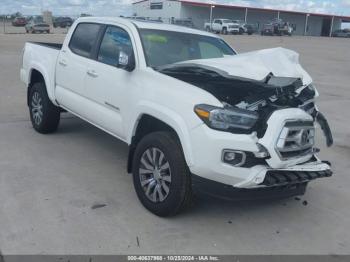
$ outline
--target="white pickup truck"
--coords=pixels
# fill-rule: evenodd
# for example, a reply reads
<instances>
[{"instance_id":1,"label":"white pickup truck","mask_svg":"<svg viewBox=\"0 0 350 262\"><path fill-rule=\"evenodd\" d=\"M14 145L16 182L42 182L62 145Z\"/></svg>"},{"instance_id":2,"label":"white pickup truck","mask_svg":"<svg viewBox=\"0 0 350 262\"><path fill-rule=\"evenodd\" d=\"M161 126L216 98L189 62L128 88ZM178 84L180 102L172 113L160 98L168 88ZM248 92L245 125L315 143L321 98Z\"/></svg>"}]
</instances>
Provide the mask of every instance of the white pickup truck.
<instances>
[{"instance_id":1,"label":"white pickup truck","mask_svg":"<svg viewBox=\"0 0 350 262\"><path fill-rule=\"evenodd\" d=\"M237 34L240 32L239 27L240 29L240 25L237 23L229 19L214 19L212 23L208 22L204 24L204 29L209 32L220 33L227 35L225 34Z\"/></svg>"},{"instance_id":2,"label":"white pickup truck","mask_svg":"<svg viewBox=\"0 0 350 262\"><path fill-rule=\"evenodd\" d=\"M20 76L26 87L30 117L35 130L43 134L57 131L61 113L67 111L87 121L128 144L129 152L127 171L132 174L136 193L143 205L152 212L160 216L174 215L190 204L194 189L225 197L236 198L238 194L251 192L255 197L288 196L304 193L308 182L314 179L332 175L329 162L321 161L316 155L318 149L314 147L316 122L319 122L326 136L328 145L332 145L332 136L326 120L313 103L318 94L311 78L298 63L298 54L289 50L278 48L238 54L217 35L184 27L116 18L80 18L71 27L63 44L25 43Z\"/></svg>"}]
</instances>

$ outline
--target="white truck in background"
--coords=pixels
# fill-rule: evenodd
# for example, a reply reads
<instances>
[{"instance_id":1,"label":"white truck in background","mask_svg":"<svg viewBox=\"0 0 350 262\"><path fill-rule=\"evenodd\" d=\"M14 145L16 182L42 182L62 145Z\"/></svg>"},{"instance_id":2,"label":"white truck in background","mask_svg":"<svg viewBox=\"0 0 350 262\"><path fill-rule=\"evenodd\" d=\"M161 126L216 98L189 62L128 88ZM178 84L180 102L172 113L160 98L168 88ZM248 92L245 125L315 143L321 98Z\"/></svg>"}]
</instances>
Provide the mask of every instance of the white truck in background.
<instances>
[{"instance_id":1,"label":"white truck in background","mask_svg":"<svg viewBox=\"0 0 350 262\"><path fill-rule=\"evenodd\" d=\"M239 29L240 27L238 23L236 23L229 19L215 19L211 22L213 23L207 22L204 25L204 29L209 32L219 33L226 34L237 34L239 33Z\"/></svg>"},{"instance_id":2,"label":"white truck in background","mask_svg":"<svg viewBox=\"0 0 350 262\"><path fill-rule=\"evenodd\" d=\"M276 196L289 196L303 194L308 183L314 179L332 176L330 164L317 158L315 144L315 124L320 124L326 136L328 145L332 145L332 136L326 120L314 104L318 94L310 76L299 64L297 54L290 50L278 48L239 54L217 35L189 28L117 18L103 18L90 17L78 19L71 27L63 44L35 43L25 43L20 76L26 87L30 118L35 131L44 134L55 132L58 128L61 113L67 111L87 121L129 145L127 172L132 173L135 190L142 204L153 213L160 216L174 215L190 204L194 189L226 197L236 198L238 193L252 193L257 197Z\"/></svg>"}]
</instances>

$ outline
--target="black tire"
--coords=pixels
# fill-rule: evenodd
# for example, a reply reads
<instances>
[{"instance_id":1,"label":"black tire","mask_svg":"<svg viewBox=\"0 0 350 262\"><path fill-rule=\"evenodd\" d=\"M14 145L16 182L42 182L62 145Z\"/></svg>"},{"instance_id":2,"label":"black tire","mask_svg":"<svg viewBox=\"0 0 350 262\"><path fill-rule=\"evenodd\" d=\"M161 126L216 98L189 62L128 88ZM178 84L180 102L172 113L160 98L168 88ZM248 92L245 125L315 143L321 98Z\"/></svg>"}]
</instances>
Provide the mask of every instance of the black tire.
<instances>
[{"instance_id":1,"label":"black tire","mask_svg":"<svg viewBox=\"0 0 350 262\"><path fill-rule=\"evenodd\" d=\"M227 35L228 33L227 29L225 26L222 30L222 34Z\"/></svg>"},{"instance_id":2,"label":"black tire","mask_svg":"<svg viewBox=\"0 0 350 262\"><path fill-rule=\"evenodd\" d=\"M212 31L210 29L210 27L206 27L206 31L208 32Z\"/></svg>"},{"instance_id":3,"label":"black tire","mask_svg":"<svg viewBox=\"0 0 350 262\"><path fill-rule=\"evenodd\" d=\"M133 179L135 190L139 199L146 209L158 216L164 217L175 215L190 205L193 198L191 184L191 178L189 170L185 161L181 146L176 136L169 132L155 132L145 136L139 143L137 146L134 154L132 167ZM162 174L162 170L159 166L159 162L164 163L165 160L169 167L166 177L171 178L171 182L167 181L168 193L164 191L161 192L166 194L165 199L161 200L160 193L155 193L157 199L152 201L147 194L147 187L153 188L152 193L156 191L157 184L161 190L162 179L165 177L165 173ZM140 175L140 169L146 167L142 161L146 160L146 152L149 150L153 150L154 147L158 151L158 160L154 156L156 169L160 170L159 175L161 181L156 181L154 173L148 172ZM144 181L153 179L153 181L143 186L141 184L141 178ZM164 155L163 162L159 160L162 152ZM153 165L149 160L148 165Z\"/></svg>"},{"instance_id":4,"label":"black tire","mask_svg":"<svg viewBox=\"0 0 350 262\"><path fill-rule=\"evenodd\" d=\"M28 101L30 117L33 127L36 131L42 134L46 134L55 132L58 127L60 119L60 108L54 105L50 100L47 94L46 87L44 83L34 83L29 92ZM38 114L42 117L38 119ZM40 106L40 110L38 109Z\"/></svg>"}]
</instances>

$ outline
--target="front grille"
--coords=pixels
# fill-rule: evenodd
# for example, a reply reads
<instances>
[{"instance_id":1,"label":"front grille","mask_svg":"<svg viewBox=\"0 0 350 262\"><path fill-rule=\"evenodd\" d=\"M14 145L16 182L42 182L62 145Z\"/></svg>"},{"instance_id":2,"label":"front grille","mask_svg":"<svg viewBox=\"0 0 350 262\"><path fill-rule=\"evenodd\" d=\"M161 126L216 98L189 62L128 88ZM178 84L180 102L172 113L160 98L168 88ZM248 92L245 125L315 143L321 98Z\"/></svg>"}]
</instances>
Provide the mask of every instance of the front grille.
<instances>
[{"instance_id":1,"label":"front grille","mask_svg":"<svg viewBox=\"0 0 350 262\"><path fill-rule=\"evenodd\" d=\"M332 176L332 172L331 170L319 171L290 171L270 170L272 171L267 171L264 181L259 185L270 186L280 186L289 184L304 183L308 182L315 179L324 177L328 177Z\"/></svg>"},{"instance_id":2,"label":"front grille","mask_svg":"<svg viewBox=\"0 0 350 262\"><path fill-rule=\"evenodd\" d=\"M315 142L315 130L314 125L312 121L291 121L286 123L281 132L276 144L276 150L278 154L282 160L304 156L313 153L313 146Z\"/></svg>"}]
</instances>

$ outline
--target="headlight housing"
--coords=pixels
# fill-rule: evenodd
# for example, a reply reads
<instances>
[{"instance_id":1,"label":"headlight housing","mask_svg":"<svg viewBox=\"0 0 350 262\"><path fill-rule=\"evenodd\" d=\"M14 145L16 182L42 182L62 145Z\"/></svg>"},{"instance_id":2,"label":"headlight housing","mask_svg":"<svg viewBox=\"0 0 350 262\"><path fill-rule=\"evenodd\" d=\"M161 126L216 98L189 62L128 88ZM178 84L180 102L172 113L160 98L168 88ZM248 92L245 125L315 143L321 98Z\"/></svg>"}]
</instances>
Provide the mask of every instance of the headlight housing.
<instances>
[{"instance_id":1,"label":"headlight housing","mask_svg":"<svg viewBox=\"0 0 350 262\"><path fill-rule=\"evenodd\" d=\"M237 129L244 130L248 131L254 126L258 119L258 114L255 112L247 110L234 107L228 107L222 108L205 104L195 105L194 112L202 119L204 123L208 125L208 127L219 130L226 131Z\"/></svg>"}]
</instances>

